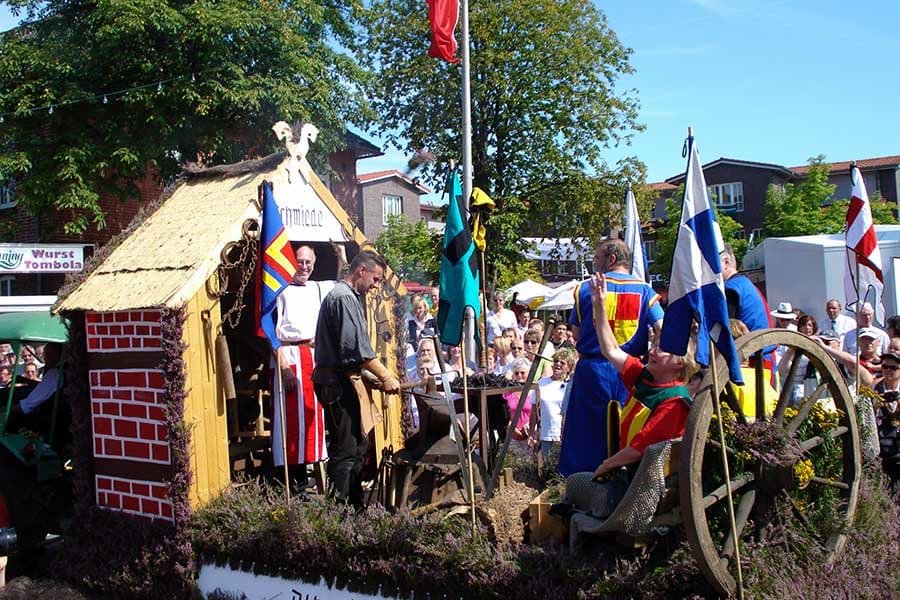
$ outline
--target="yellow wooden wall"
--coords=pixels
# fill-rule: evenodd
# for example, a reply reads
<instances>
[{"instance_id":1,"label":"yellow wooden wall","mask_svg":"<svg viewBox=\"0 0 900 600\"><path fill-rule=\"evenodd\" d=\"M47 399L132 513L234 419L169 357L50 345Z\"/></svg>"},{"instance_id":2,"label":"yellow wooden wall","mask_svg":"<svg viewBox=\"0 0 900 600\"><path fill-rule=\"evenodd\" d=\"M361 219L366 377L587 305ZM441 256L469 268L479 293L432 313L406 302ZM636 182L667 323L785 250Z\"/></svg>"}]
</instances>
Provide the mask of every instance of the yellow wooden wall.
<instances>
[{"instance_id":1,"label":"yellow wooden wall","mask_svg":"<svg viewBox=\"0 0 900 600\"><path fill-rule=\"evenodd\" d=\"M190 493L191 506L196 508L219 495L230 482L229 444L224 394L217 378L214 348L214 339L221 322L221 318L217 300L208 296L205 285L187 304L187 317L184 330L184 339L188 346L185 357L187 375L186 380L185 421L191 427L190 462L193 478ZM204 314L208 316L209 326L204 324Z\"/></svg>"},{"instance_id":2,"label":"yellow wooden wall","mask_svg":"<svg viewBox=\"0 0 900 600\"><path fill-rule=\"evenodd\" d=\"M405 373L397 371L402 367L397 364L396 353L397 341L393 310L394 310L393 290L391 283L396 277L388 276L376 293L370 293L366 300L367 322L372 346L377 356L399 380ZM376 458L380 465L383 447L392 447L394 451L402 450L404 441L400 425L401 415L401 397L397 395L387 395L389 403L388 410L384 412L384 422L375 428ZM374 393L376 403L382 406L385 395L378 391ZM384 332L390 332L390 340L384 340ZM400 293L404 293L406 288L401 288Z\"/></svg>"}]
</instances>

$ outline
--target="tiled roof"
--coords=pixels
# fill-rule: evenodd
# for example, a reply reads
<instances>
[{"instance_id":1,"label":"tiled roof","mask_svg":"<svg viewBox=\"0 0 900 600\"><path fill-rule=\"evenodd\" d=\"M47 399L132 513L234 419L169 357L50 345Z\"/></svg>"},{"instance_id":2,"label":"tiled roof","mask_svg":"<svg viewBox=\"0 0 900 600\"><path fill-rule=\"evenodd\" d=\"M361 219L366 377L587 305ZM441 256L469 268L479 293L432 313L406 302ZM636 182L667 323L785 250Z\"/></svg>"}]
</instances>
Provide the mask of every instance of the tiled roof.
<instances>
[{"instance_id":1,"label":"tiled roof","mask_svg":"<svg viewBox=\"0 0 900 600\"><path fill-rule=\"evenodd\" d=\"M677 189L677 186L664 182L655 182L646 185L650 188L657 191L666 191L673 190Z\"/></svg>"},{"instance_id":2,"label":"tiled roof","mask_svg":"<svg viewBox=\"0 0 900 600\"><path fill-rule=\"evenodd\" d=\"M430 189L423 185L417 180L412 179L399 171L395 170L387 170L368 173L358 174L357 179L358 183L363 184L390 178L395 177L420 190L422 195L431 193Z\"/></svg>"},{"instance_id":3,"label":"tiled roof","mask_svg":"<svg viewBox=\"0 0 900 600\"><path fill-rule=\"evenodd\" d=\"M855 161L860 170L866 171L871 170L896 168L900 167L900 155L893 155L884 157L861 159ZM850 166L853 161L843 161L839 162L827 163L830 167L830 173L836 173L849 172ZM803 165L789 168L793 171L799 174L806 174L809 169L809 165Z\"/></svg>"},{"instance_id":4,"label":"tiled roof","mask_svg":"<svg viewBox=\"0 0 900 600\"><path fill-rule=\"evenodd\" d=\"M792 175L791 171L786 167L777 164L743 160L723 157L717 159L701 166L704 171L722 164L729 164L754 168L758 168L771 170L783 173L785 175ZM666 179L666 183L679 183L685 178L685 172Z\"/></svg>"}]
</instances>

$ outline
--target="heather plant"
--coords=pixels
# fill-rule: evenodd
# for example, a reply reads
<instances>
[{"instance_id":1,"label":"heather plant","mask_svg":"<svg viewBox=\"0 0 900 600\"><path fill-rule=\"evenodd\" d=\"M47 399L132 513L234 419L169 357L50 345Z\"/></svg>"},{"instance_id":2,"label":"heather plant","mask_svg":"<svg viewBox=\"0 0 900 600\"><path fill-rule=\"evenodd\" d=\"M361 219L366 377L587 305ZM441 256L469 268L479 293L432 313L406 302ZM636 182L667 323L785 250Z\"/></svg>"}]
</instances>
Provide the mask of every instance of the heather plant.
<instances>
[{"instance_id":1,"label":"heather plant","mask_svg":"<svg viewBox=\"0 0 900 600\"><path fill-rule=\"evenodd\" d=\"M199 595L194 583L193 554L189 541L175 530L170 523L145 519L124 513L95 508L78 512L66 536L66 551L56 560L52 570L55 576L68 581L91 597L140 599L177 598L190 598Z\"/></svg>"}]
</instances>

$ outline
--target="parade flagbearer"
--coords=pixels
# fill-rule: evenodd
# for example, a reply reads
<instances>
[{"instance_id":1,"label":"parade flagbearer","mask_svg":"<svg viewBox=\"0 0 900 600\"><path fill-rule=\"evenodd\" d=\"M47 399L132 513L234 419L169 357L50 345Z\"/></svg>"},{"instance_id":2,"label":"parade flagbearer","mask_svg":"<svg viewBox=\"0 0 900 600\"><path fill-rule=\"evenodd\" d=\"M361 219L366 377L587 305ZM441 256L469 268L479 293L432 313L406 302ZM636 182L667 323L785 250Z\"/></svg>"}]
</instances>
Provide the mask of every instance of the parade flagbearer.
<instances>
[{"instance_id":1,"label":"parade flagbearer","mask_svg":"<svg viewBox=\"0 0 900 600\"><path fill-rule=\"evenodd\" d=\"M384 393L398 393L400 383L378 360L371 345L365 320L364 301L365 295L382 281L386 267L385 261L373 251L363 250L352 260L347 275L337 283L323 301L319 314L315 340L317 362L313 375L316 396L324 407L326 427L328 434L328 475L331 481L335 498L359 508L364 504L360 476L371 424L366 417L370 408L368 395L361 382L361 372L364 368L380 380Z\"/></svg>"},{"instance_id":2,"label":"parade flagbearer","mask_svg":"<svg viewBox=\"0 0 900 600\"><path fill-rule=\"evenodd\" d=\"M276 408L283 400L286 426L284 438L281 432L281 410L273 410L272 450L275 467L281 467L287 462L291 480L301 488L309 485L306 465L326 460L324 412L315 397L312 375L314 364L314 341L320 306L324 298L334 286L333 282L309 281L316 264L316 255L311 247L304 245L296 249L297 270L291 282L278 297L276 335L282 344L276 352L277 364L282 373L282 389L273 384ZM286 443L282 452L282 438Z\"/></svg>"}]
</instances>

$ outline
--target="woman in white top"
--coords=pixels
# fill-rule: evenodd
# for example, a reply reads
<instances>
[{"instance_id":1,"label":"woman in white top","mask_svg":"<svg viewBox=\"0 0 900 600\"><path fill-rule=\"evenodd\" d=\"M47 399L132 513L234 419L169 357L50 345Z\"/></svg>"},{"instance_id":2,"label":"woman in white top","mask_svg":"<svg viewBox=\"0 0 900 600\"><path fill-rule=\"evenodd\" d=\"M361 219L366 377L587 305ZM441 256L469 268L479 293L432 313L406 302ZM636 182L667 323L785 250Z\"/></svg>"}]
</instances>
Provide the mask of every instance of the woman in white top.
<instances>
[{"instance_id":1,"label":"woman in white top","mask_svg":"<svg viewBox=\"0 0 900 600\"><path fill-rule=\"evenodd\" d=\"M571 349L563 348L554 353L552 359L552 371L550 376L539 380L539 410L531 410L529 429L532 433L533 442L538 421L540 425L539 439L541 452L546 459L554 443L559 443L561 439L562 427L562 417L561 410L570 375L574 369L576 359L576 355Z\"/></svg>"}]
</instances>

